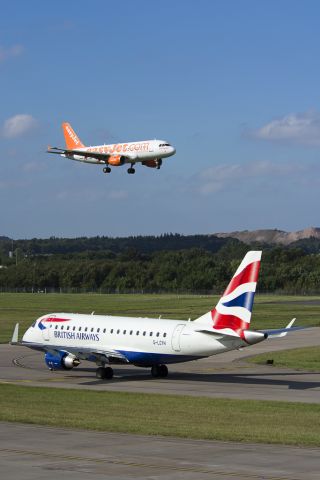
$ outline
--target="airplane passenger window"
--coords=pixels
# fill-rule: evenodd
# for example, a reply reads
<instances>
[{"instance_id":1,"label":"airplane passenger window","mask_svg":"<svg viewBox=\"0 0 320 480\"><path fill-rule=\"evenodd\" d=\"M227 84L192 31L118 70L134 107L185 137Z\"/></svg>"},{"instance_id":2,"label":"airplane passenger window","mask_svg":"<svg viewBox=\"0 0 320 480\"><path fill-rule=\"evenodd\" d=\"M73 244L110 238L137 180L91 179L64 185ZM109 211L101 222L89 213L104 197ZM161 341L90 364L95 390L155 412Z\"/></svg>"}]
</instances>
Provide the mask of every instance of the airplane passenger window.
<instances>
[{"instance_id":1,"label":"airplane passenger window","mask_svg":"<svg viewBox=\"0 0 320 480\"><path fill-rule=\"evenodd\" d=\"M111 329L110 333L112 334L113 333L113 329Z\"/></svg>"},{"instance_id":2,"label":"airplane passenger window","mask_svg":"<svg viewBox=\"0 0 320 480\"><path fill-rule=\"evenodd\" d=\"M55 329L58 329L58 325L57 326L56 324Z\"/></svg>"},{"instance_id":3,"label":"airplane passenger window","mask_svg":"<svg viewBox=\"0 0 320 480\"><path fill-rule=\"evenodd\" d=\"M120 333L120 329L118 329L117 332L118 335Z\"/></svg>"},{"instance_id":4,"label":"airplane passenger window","mask_svg":"<svg viewBox=\"0 0 320 480\"><path fill-rule=\"evenodd\" d=\"M103 333L106 333L106 328L104 328L103 331Z\"/></svg>"},{"instance_id":5,"label":"airplane passenger window","mask_svg":"<svg viewBox=\"0 0 320 480\"><path fill-rule=\"evenodd\" d=\"M165 333L164 332L163 337L166 337L168 335Z\"/></svg>"},{"instance_id":6,"label":"airplane passenger window","mask_svg":"<svg viewBox=\"0 0 320 480\"><path fill-rule=\"evenodd\" d=\"M91 328L91 332L95 331L94 330L94 328Z\"/></svg>"},{"instance_id":7,"label":"airplane passenger window","mask_svg":"<svg viewBox=\"0 0 320 480\"><path fill-rule=\"evenodd\" d=\"M85 333L88 329L88 327L85 327Z\"/></svg>"},{"instance_id":8,"label":"airplane passenger window","mask_svg":"<svg viewBox=\"0 0 320 480\"><path fill-rule=\"evenodd\" d=\"M123 332L124 336L126 334L126 330L124 330Z\"/></svg>"},{"instance_id":9,"label":"airplane passenger window","mask_svg":"<svg viewBox=\"0 0 320 480\"><path fill-rule=\"evenodd\" d=\"M81 331L81 327L82 329L81 325L78 330Z\"/></svg>"},{"instance_id":10,"label":"airplane passenger window","mask_svg":"<svg viewBox=\"0 0 320 480\"><path fill-rule=\"evenodd\" d=\"M139 335L139 331L138 332L137 330L136 335Z\"/></svg>"},{"instance_id":11,"label":"airplane passenger window","mask_svg":"<svg viewBox=\"0 0 320 480\"><path fill-rule=\"evenodd\" d=\"M130 333L131 336L133 334L133 330L131 330Z\"/></svg>"},{"instance_id":12,"label":"airplane passenger window","mask_svg":"<svg viewBox=\"0 0 320 480\"><path fill-rule=\"evenodd\" d=\"M70 326L67 326L67 330L69 330Z\"/></svg>"},{"instance_id":13,"label":"airplane passenger window","mask_svg":"<svg viewBox=\"0 0 320 480\"><path fill-rule=\"evenodd\" d=\"M50 324L50 328L52 328L52 326L54 325Z\"/></svg>"},{"instance_id":14,"label":"airplane passenger window","mask_svg":"<svg viewBox=\"0 0 320 480\"><path fill-rule=\"evenodd\" d=\"M146 331L144 331L143 334L144 337L146 335Z\"/></svg>"},{"instance_id":15,"label":"airplane passenger window","mask_svg":"<svg viewBox=\"0 0 320 480\"><path fill-rule=\"evenodd\" d=\"M153 332L150 332L150 337L154 336L153 335Z\"/></svg>"},{"instance_id":16,"label":"airplane passenger window","mask_svg":"<svg viewBox=\"0 0 320 480\"><path fill-rule=\"evenodd\" d=\"M61 327L61 330L65 329L64 328L63 324Z\"/></svg>"},{"instance_id":17,"label":"airplane passenger window","mask_svg":"<svg viewBox=\"0 0 320 480\"><path fill-rule=\"evenodd\" d=\"M77 330L76 329L75 325L73 328L73 331Z\"/></svg>"},{"instance_id":18,"label":"airplane passenger window","mask_svg":"<svg viewBox=\"0 0 320 480\"><path fill-rule=\"evenodd\" d=\"M158 331L156 335L158 338L160 334Z\"/></svg>"},{"instance_id":19,"label":"airplane passenger window","mask_svg":"<svg viewBox=\"0 0 320 480\"><path fill-rule=\"evenodd\" d=\"M98 328L97 331L98 334L100 332L100 328Z\"/></svg>"}]
</instances>

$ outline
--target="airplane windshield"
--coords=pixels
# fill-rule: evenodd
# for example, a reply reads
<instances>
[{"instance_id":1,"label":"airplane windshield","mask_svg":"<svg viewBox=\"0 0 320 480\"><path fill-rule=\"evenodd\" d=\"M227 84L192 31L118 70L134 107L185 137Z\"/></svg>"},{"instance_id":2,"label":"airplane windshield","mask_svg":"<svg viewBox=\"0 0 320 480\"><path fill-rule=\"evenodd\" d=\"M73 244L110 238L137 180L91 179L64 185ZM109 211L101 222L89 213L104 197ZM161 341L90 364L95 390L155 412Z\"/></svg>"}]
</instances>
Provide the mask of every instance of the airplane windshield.
<instances>
[{"instance_id":1,"label":"airplane windshield","mask_svg":"<svg viewBox=\"0 0 320 480\"><path fill-rule=\"evenodd\" d=\"M168 143L162 143L164 144L159 144L159 147L168 146L172 146Z\"/></svg>"}]
</instances>

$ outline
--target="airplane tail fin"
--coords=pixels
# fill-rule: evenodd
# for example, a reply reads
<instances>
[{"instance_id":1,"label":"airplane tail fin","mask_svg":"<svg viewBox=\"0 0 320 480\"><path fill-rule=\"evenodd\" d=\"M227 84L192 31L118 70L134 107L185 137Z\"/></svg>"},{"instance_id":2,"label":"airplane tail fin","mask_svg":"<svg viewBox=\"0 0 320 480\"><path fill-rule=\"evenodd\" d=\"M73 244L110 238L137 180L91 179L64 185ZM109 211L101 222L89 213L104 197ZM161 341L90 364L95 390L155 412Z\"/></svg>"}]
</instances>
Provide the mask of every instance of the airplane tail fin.
<instances>
[{"instance_id":1,"label":"airplane tail fin","mask_svg":"<svg viewBox=\"0 0 320 480\"><path fill-rule=\"evenodd\" d=\"M248 251L230 282L227 288L214 309L194 321L196 323L205 324L211 328L218 330L227 328L230 329L240 336L243 336L243 331L249 329L254 299L260 266L262 251Z\"/></svg>"},{"instance_id":2,"label":"airplane tail fin","mask_svg":"<svg viewBox=\"0 0 320 480\"><path fill-rule=\"evenodd\" d=\"M66 143L66 146L68 150L78 149L81 148L85 147L85 146L81 141L69 123L65 122L62 125L62 127Z\"/></svg>"}]
</instances>

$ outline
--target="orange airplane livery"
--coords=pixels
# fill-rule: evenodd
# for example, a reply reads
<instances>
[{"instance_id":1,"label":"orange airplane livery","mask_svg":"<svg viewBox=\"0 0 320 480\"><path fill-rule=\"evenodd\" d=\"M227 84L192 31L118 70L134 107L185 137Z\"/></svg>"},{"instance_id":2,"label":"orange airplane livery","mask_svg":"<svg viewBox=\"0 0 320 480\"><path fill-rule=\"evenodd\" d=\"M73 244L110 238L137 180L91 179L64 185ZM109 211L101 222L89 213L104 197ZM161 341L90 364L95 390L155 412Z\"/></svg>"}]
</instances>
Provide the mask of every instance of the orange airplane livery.
<instances>
[{"instance_id":1,"label":"orange airplane livery","mask_svg":"<svg viewBox=\"0 0 320 480\"><path fill-rule=\"evenodd\" d=\"M120 166L125 164L129 164L128 173L133 175L135 172L134 165L139 162L147 167L160 169L162 163L162 159L174 155L176 151L174 147L164 140L150 140L134 142L111 144L87 147L81 141L69 123L64 122L62 126L66 144L66 148L48 147L47 153L57 154L69 159L86 163L104 165L103 173L111 173L111 166Z\"/></svg>"}]
</instances>

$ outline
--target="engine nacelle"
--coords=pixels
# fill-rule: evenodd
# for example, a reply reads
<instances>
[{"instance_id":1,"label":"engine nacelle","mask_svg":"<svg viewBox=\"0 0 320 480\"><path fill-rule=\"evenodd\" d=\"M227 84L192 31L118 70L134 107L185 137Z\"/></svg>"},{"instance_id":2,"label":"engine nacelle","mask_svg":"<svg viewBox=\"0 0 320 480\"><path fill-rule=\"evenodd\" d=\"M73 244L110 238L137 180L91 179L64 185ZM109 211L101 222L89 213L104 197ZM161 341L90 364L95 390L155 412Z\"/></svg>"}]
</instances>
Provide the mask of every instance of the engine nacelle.
<instances>
[{"instance_id":1,"label":"engine nacelle","mask_svg":"<svg viewBox=\"0 0 320 480\"><path fill-rule=\"evenodd\" d=\"M147 160L142 162L142 164L150 168L155 168L159 169L162 164L162 159L155 159L153 160Z\"/></svg>"},{"instance_id":2,"label":"engine nacelle","mask_svg":"<svg viewBox=\"0 0 320 480\"><path fill-rule=\"evenodd\" d=\"M126 160L126 158L125 156L117 155L111 155L108 160L108 164L114 166L120 166L124 164Z\"/></svg>"},{"instance_id":3,"label":"engine nacelle","mask_svg":"<svg viewBox=\"0 0 320 480\"><path fill-rule=\"evenodd\" d=\"M58 370L60 369L69 370L79 365L80 364L80 360L73 355L71 354L66 353L66 352L59 351L54 354L50 353L52 352L47 352L45 355L45 361L50 370Z\"/></svg>"}]
</instances>

